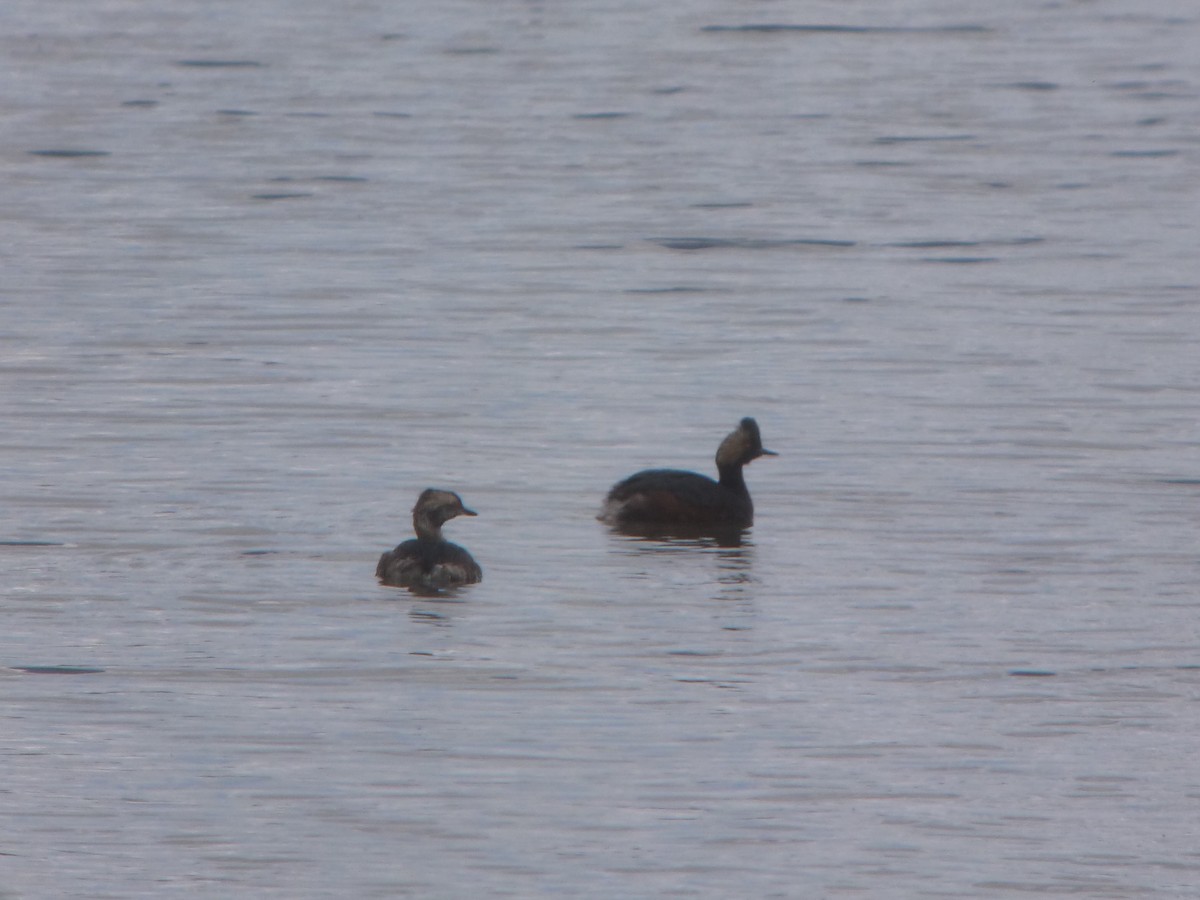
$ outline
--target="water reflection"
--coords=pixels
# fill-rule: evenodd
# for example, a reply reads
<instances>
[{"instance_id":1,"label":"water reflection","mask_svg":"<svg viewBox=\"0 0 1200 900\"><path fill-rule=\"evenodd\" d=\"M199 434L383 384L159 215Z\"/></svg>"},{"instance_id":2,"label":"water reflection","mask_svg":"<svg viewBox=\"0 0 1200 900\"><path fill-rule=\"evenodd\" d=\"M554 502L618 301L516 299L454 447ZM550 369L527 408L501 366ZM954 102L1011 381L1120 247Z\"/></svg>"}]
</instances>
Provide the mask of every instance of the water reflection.
<instances>
[{"instance_id":1,"label":"water reflection","mask_svg":"<svg viewBox=\"0 0 1200 900\"><path fill-rule=\"evenodd\" d=\"M424 584L404 585L396 585L381 581L380 586L396 590L400 595L409 594L415 597L431 599L448 602L459 600L463 593L459 587L438 587Z\"/></svg>"},{"instance_id":2,"label":"water reflection","mask_svg":"<svg viewBox=\"0 0 1200 900\"><path fill-rule=\"evenodd\" d=\"M415 623L440 627L449 627L452 623L452 618L444 613L427 608L419 607L414 606L409 612L409 618Z\"/></svg>"},{"instance_id":3,"label":"water reflection","mask_svg":"<svg viewBox=\"0 0 1200 900\"><path fill-rule=\"evenodd\" d=\"M381 585L388 593L384 600L399 602L409 601L411 605L408 611L408 617L412 622L440 627L448 627L454 624L454 612L456 607L465 605L466 599L464 595L466 591L460 588L445 588L439 589L417 585L400 587L402 586Z\"/></svg>"},{"instance_id":4,"label":"water reflection","mask_svg":"<svg viewBox=\"0 0 1200 900\"><path fill-rule=\"evenodd\" d=\"M441 627L448 627L454 624L456 608L465 605L465 600L456 589L444 589L440 591L414 587L398 589L397 600L409 599L413 602L408 613L411 622Z\"/></svg>"},{"instance_id":5,"label":"water reflection","mask_svg":"<svg viewBox=\"0 0 1200 900\"><path fill-rule=\"evenodd\" d=\"M752 547L747 529L721 529L681 526L664 527L654 523L625 525L611 528L610 532L632 544L639 544L649 552L672 552L681 548L729 548Z\"/></svg>"},{"instance_id":6,"label":"water reflection","mask_svg":"<svg viewBox=\"0 0 1200 900\"><path fill-rule=\"evenodd\" d=\"M614 529L610 530L623 552L633 557L678 557L689 554L713 558L716 562L715 584L719 587L713 599L744 601L747 597L747 586L756 582L752 571L755 546L746 530L714 532L695 531L690 533L677 528L667 532L660 531L635 533Z\"/></svg>"},{"instance_id":7,"label":"water reflection","mask_svg":"<svg viewBox=\"0 0 1200 900\"><path fill-rule=\"evenodd\" d=\"M753 580L752 569L754 545L748 541L737 547L723 547L715 552L719 573L719 580L724 584L744 584Z\"/></svg>"}]
</instances>

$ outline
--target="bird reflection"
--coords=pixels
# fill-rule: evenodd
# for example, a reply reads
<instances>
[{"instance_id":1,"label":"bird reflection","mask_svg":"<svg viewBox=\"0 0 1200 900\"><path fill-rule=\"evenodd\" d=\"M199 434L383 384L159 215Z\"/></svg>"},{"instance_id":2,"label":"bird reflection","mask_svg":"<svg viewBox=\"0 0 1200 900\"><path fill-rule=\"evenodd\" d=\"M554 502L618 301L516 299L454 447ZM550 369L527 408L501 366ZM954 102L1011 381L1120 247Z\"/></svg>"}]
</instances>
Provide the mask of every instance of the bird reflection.
<instances>
[{"instance_id":1,"label":"bird reflection","mask_svg":"<svg viewBox=\"0 0 1200 900\"><path fill-rule=\"evenodd\" d=\"M746 600L747 587L755 582L752 570L755 546L745 530L715 533L711 531L686 534L675 528L670 533L656 532L630 534L628 529L614 530L613 533L625 553L634 556L677 556L690 554L713 558L716 562L717 571L715 581L721 586L716 599L729 600Z\"/></svg>"},{"instance_id":2,"label":"bird reflection","mask_svg":"<svg viewBox=\"0 0 1200 900\"><path fill-rule=\"evenodd\" d=\"M752 572L753 554L753 543L746 541L736 547L722 547L715 551L718 570L717 580L721 587L716 599L726 601L749 601L754 599L752 587L756 582Z\"/></svg>"},{"instance_id":3,"label":"bird reflection","mask_svg":"<svg viewBox=\"0 0 1200 900\"><path fill-rule=\"evenodd\" d=\"M428 606L413 606L409 611L409 617L413 622L425 625L445 628L454 625L454 620L449 610L441 610L432 608ZM445 600L445 595L440 595L436 598L440 601Z\"/></svg>"},{"instance_id":4,"label":"bird reflection","mask_svg":"<svg viewBox=\"0 0 1200 900\"><path fill-rule=\"evenodd\" d=\"M680 548L723 548L734 549L753 546L745 529L724 529L709 527L670 526L666 527L646 524L639 526L623 525L611 528L611 533L632 543L641 543L648 552L675 552Z\"/></svg>"}]
</instances>

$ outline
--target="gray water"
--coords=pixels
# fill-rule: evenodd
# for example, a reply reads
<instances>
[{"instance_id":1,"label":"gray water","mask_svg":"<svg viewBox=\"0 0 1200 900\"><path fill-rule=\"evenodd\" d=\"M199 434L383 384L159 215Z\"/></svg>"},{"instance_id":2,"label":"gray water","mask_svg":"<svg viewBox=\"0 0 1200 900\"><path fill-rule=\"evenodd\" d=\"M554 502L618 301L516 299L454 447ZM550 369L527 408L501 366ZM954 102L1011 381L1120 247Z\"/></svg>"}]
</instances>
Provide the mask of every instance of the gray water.
<instances>
[{"instance_id":1,"label":"gray water","mask_svg":"<svg viewBox=\"0 0 1200 900\"><path fill-rule=\"evenodd\" d=\"M0 18L4 122L0 376L2 753L0 895L6 898L263 897L1195 897L1199 887L1200 523L1197 212L1200 177L1200 11L1185 0L739 4L682 2L161 3L8 1ZM740 547L611 535L593 518L609 484L647 465L710 471L717 442L747 414L779 454L747 469L758 520ZM411 502L430 484L457 490L480 515L447 526L484 566L484 583L437 599L375 584L377 554L408 536Z\"/></svg>"}]
</instances>

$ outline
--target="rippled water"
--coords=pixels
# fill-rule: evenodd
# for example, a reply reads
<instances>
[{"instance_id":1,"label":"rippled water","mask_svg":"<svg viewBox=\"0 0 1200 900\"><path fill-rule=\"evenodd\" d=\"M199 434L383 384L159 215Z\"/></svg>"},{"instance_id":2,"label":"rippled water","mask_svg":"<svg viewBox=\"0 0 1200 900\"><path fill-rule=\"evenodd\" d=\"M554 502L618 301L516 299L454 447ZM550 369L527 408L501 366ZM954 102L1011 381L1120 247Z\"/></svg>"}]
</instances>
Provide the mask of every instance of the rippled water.
<instances>
[{"instance_id":1,"label":"rippled water","mask_svg":"<svg viewBox=\"0 0 1200 900\"><path fill-rule=\"evenodd\" d=\"M1200 14L1184 2L807 4L450 2L423 8L379 4L13 3L3 13L5 315L0 340L3 755L3 897L1030 897L1192 897L1200 881L1195 822L1200 685L1197 184ZM780 456L749 467L758 523L740 547L610 535L593 517L609 484L647 465L711 470L717 442L746 414ZM411 502L429 484L455 489L480 516L447 527L484 565L485 582L452 596L424 599L374 583L377 554L408 535Z\"/></svg>"}]
</instances>

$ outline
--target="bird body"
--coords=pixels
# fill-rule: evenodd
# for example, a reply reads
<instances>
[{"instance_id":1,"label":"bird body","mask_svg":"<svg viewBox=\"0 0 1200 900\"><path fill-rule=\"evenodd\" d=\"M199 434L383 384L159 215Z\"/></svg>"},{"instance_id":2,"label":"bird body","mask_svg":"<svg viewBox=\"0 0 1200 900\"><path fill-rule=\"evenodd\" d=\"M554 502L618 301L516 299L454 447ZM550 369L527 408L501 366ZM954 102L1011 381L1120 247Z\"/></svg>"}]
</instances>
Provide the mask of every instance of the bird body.
<instances>
[{"instance_id":1,"label":"bird body","mask_svg":"<svg viewBox=\"0 0 1200 900\"><path fill-rule=\"evenodd\" d=\"M707 530L740 530L752 526L754 508L743 474L743 467L760 456L777 454L763 448L757 423L751 418L743 418L736 430L724 439L716 454L718 480L692 472L674 469L650 469L639 472L617 483L609 491L599 517L602 521L621 530L632 531Z\"/></svg>"}]
</instances>

